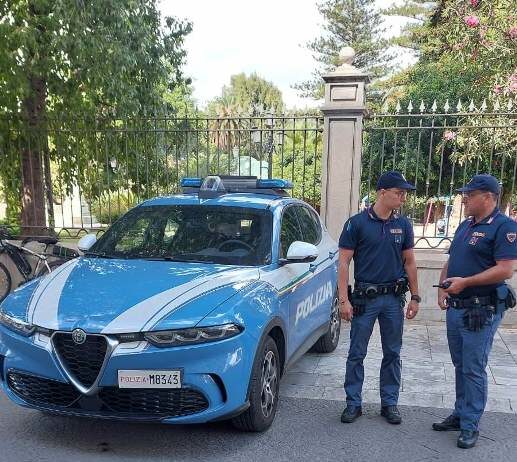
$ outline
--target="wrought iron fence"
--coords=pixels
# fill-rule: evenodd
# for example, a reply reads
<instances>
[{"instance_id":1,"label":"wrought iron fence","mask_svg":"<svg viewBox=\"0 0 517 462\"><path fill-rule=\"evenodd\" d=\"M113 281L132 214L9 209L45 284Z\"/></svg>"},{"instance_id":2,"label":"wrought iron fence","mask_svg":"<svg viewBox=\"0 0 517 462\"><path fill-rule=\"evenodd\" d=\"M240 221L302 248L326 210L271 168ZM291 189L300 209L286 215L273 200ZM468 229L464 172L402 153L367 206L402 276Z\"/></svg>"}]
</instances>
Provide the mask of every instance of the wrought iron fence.
<instances>
[{"instance_id":1,"label":"wrought iron fence","mask_svg":"<svg viewBox=\"0 0 517 462\"><path fill-rule=\"evenodd\" d=\"M177 118L164 116L133 118L77 118L65 117L46 120L44 126L32 127L20 119L0 120L0 155L4 166L3 191L18 194L23 190L22 182L30 184L35 194L41 196L39 204L36 197L26 205L28 228L37 234L40 230L37 221L43 218L47 227L62 236L76 236L83 232L104 229L132 206L150 197L178 193L180 178L191 176L203 177L210 174L241 175L252 175L263 178L279 177L289 179L294 183L293 196L303 199L318 209L320 202L322 135L323 122L319 115L266 115L254 117L218 118L205 117L198 114L190 117ZM19 202L19 196L10 199Z\"/></svg>"},{"instance_id":2,"label":"wrought iron fence","mask_svg":"<svg viewBox=\"0 0 517 462\"><path fill-rule=\"evenodd\" d=\"M502 187L500 209L508 214L514 214L513 210L517 207L516 184L517 160L517 114L511 99L503 109L497 101L489 111L485 101L477 108L472 101L467 109L459 101L453 112L447 101L440 114L436 102L427 110L423 102L414 114L411 101L405 114L399 103L393 113L389 113L389 108L366 119L363 140L361 203L362 208L373 201L375 193L375 182L380 173L387 170L400 170L418 189L408 197L404 212L413 222L417 247L444 247L447 241L451 241L455 230L464 215L460 196L455 190L464 185L476 173L490 173L498 178Z\"/></svg>"}]
</instances>

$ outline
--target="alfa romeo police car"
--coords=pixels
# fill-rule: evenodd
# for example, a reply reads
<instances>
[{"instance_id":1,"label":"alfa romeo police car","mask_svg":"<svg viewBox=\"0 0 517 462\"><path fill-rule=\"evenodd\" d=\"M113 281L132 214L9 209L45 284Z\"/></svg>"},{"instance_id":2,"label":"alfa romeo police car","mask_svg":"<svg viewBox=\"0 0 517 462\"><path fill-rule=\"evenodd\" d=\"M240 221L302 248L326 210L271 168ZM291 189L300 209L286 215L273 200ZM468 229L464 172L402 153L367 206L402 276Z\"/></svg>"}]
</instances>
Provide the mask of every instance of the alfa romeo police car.
<instances>
[{"instance_id":1,"label":"alfa romeo police car","mask_svg":"<svg viewBox=\"0 0 517 462\"><path fill-rule=\"evenodd\" d=\"M183 194L147 200L118 219L97 242L94 234L83 237L79 245L85 256L67 262L52 273L22 286L5 299L0 307L0 383L10 399L20 405L52 413L140 421L160 421L166 423L197 423L231 418L237 428L259 432L271 426L277 408L280 377L287 367L313 346L320 353L336 349L340 325L337 302L337 244L331 239L316 213L308 204L290 197L285 191L293 186L286 180L264 180L251 177L207 177L182 179Z\"/></svg>"}]
</instances>

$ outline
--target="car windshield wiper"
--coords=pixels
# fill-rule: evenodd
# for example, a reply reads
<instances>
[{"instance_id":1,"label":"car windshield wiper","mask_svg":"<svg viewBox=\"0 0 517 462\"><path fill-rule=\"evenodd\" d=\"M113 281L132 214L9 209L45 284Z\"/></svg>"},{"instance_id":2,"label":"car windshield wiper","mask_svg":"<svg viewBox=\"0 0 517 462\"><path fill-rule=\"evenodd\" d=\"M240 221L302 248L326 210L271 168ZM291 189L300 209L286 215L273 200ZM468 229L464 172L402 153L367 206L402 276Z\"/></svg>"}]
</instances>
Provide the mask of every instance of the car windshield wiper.
<instances>
[{"instance_id":1,"label":"car windshield wiper","mask_svg":"<svg viewBox=\"0 0 517 462\"><path fill-rule=\"evenodd\" d=\"M146 260L153 261L169 261L178 262L199 263L203 263L214 264L215 262L211 260L202 260L186 258L182 258L178 255L179 256L170 256L148 257L140 257Z\"/></svg>"},{"instance_id":2,"label":"car windshield wiper","mask_svg":"<svg viewBox=\"0 0 517 462\"><path fill-rule=\"evenodd\" d=\"M108 259L123 258L112 255L108 254L104 252L86 251L84 254L84 256L89 257L104 258Z\"/></svg>"}]
</instances>

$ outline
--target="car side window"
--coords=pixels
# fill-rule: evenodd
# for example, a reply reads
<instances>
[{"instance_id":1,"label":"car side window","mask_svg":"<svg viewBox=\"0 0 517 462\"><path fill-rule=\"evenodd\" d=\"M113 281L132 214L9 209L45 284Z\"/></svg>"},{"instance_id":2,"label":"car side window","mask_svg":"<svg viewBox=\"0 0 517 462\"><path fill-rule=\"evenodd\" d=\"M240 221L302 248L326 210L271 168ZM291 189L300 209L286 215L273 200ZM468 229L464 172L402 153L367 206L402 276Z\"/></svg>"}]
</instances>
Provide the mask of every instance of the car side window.
<instances>
[{"instance_id":1,"label":"car side window","mask_svg":"<svg viewBox=\"0 0 517 462\"><path fill-rule=\"evenodd\" d=\"M282 219L280 235L280 258L286 258L287 252L292 242L297 241L302 241L303 237L300 228L296 212L295 207L291 206L291 207L286 208L283 214Z\"/></svg>"},{"instance_id":2,"label":"car side window","mask_svg":"<svg viewBox=\"0 0 517 462\"><path fill-rule=\"evenodd\" d=\"M296 207L299 219L299 220L303 235L303 241L316 245L318 245L321 239L321 225L319 220L312 210L306 207L302 206L298 206Z\"/></svg>"}]
</instances>

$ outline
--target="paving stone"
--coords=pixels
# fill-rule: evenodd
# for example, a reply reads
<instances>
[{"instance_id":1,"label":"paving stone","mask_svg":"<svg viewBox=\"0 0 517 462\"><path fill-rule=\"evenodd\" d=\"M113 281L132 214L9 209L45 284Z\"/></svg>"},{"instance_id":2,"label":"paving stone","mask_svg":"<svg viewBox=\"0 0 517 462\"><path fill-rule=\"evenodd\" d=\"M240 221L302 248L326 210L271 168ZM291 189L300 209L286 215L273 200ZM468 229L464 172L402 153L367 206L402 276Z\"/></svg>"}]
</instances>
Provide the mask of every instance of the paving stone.
<instances>
[{"instance_id":1,"label":"paving stone","mask_svg":"<svg viewBox=\"0 0 517 462\"><path fill-rule=\"evenodd\" d=\"M399 395L399 399L398 403L402 405L415 405L415 403L420 403L417 405L424 407L436 407L440 408L443 407L443 401L442 394L426 393L419 393L402 391Z\"/></svg>"},{"instance_id":2,"label":"paving stone","mask_svg":"<svg viewBox=\"0 0 517 462\"><path fill-rule=\"evenodd\" d=\"M517 367L511 366L489 366L492 372L495 380L495 383L499 385L517 385Z\"/></svg>"},{"instance_id":3,"label":"paving stone","mask_svg":"<svg viewBox=\"0 0 517 462\"><path fill-rule=\"evenodd\" d=\"M454 383L455 379L453 367L448 349L444 325L430 325L408 324L405 329L401 355L402 365L401 404L441 408L445 407L452 408L455 398ZM349 324L345 324L342 328L340 341L337 350L330 354L308 353L292 366L282 380L281 393L287 396L317 399L323 398L343 401L345 397L343 386L349 342ZM517 329L500 328L496 336L487 371L489 379L489 410L517 414ZM379 403L379 376L382 357L382 348L377 324L372 334L367 356L364 361L365 380L363 386L363 402Z\"/></svg>"},{"instance_id":4,"label":"paving stone","mask_svg":"<svg viewBox=\"0 0 517 462\"><path fill-rule=\"evenodd\" d=\"M489 397L485 408L485 412L499 412L512 413L513 411L511 407L509 399L505 399L491 398ZM444 407L453 409L455 401L455 395L448 395L443 396Z\"/></svg>"},{"instance_id":5,"label":"paving stone","mask_svg":"<svg viewBox=\"0 0 517 462\"><path fill-rule=\"evenodd\" d=\"M283 383L280 387L280 395L285 396L297 398L322 399L323 397L324 388L322 387L302 385L283 385Z\"/></svg>"},{"instance_id":6,"label":"paving stone","mask_svg":"<svg viewBox=\"0 0 517 462\"><path fill-rule=\"evenodd\" d=\"M427 362L420 364L413 362L410 363L406 361L402 363L402 376L404 379L429 382L441 381L445 381L445 372L443 363L433 363Z\"/></svg>"}]
</instances>

